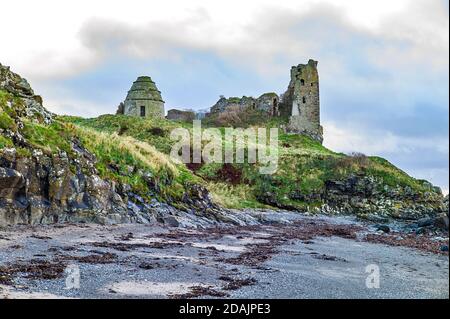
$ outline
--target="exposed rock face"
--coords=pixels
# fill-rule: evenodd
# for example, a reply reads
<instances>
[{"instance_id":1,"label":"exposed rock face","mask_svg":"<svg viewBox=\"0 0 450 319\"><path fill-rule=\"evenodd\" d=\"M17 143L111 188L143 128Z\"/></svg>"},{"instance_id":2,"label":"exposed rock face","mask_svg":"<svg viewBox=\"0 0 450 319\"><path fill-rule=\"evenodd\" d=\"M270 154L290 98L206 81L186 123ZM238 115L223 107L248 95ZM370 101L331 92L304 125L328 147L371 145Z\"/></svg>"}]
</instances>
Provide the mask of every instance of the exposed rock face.
<instances>
[{"instance_id":1,"label":"exposed rock face","mask_svg":"<svg viewBox=\"0 0 450 319\"><path fill-rule=\"evenodd\" d=\"M327 205L342 213L352 214L356 214L363 217L370 214L374 214L380 216L404 219L412 219L421 218L425 216L435 216L443 211L443 206L442 195L438 192L430 185L430 192L420 193L414 191L408 187L381 187L382 182L370 176L358 176L354 175L343 181L329 181L326 186L326 191L322 195Z\"/></svg>"},{"instance_id":2,"label":"exposed rock face","mask_svg":"<svg viewBox=\"0 0 450 319\"><path fill-rule=\"evenodd\" d=\"M403 219L417 219L426 217L445 225L445 219L437 220L446 210L442 194L430 184L429 187L429 192L417 192L408 187L390 187L386 185L381 181L371 176L363 175L351 175L347 179L341 180L328 180L323 191L310 194L305 194L298 190L289 195L290 199L312 204L308 209L314 213L319 213L354 215L369 219L384 219L388 218ZM262 201L273 206L290 209L277 202L276 197L268 193L259 197ZM316 206L321 202L321 206Z\"/></svg>"},{"instance_id":3,"label":"exposed rock face","mask_svg":"<svg viewBox=\"0 0 450 319\"><path fill-rule=\"evenodd\" d=\"M0 167L0 197L8 199L14 199L25 185L25 179L22 174L12 169Z\"/></svg>"},{"instance_id":4,"label":"exposed rock face","mask_svg":"<svg viewBox=\"0 0 450 319\"><path fill-rule=\"evenodd\" d=\"M228 99L222 96L221 96L219 100L211 109L211 114L221 113L233 108L238 108L242 110L249 109L257 110L262 111L267 113L271 116L279 116L279 110L278 106L279 102L279 98L277 94L273 93L265 93L256 99L252 97L243 96L242 98L232 97Z\"/></svg>"},{"instance_id":5,"label":"exposed rock face","mask_svg":"<svg viewBox=\"0 0 450 319\"><path fill-rule=\"evenodd\" d=\"M211 200L207 191L195 185L191 186L191 195L179 203L179 209L155 199L159 189L158 180L149 173L143 171L137 172L143 176L152 192L153 200L146 200L134 193L130 185L119 183L101 178L96 168L97 157L88 151L74 134L70 139L70 155L64 151L49 152L33 146L22 135L24 116L47 125L53 121L53 115L42 106L42 101L35 96L28 82L7 68L1 67L0 89L4 90L13 95L14 103L7 101L7 105L0 105L0 111L4 112L3 108L8 109L9 128L0 128L0 137L7 138L13 145L6 147L0 146L0 226L19 224L42 224L69 221L75 222L118 223L132 222L147 223L158 221L170 224L197 226L216 223L227 219L227 212L214 204Z\"/></svg>"},{"instance_id":6,"label":"exposed rock face","mask_svg":"<svg viewBox=\"0 0 450 319\"><path fill-rule=\"evenodd\" d=\"M196 115L194 111L182 110L172 109L170 110L169 110L167 115L166 118L170 120L187 121L192 121L196 119Z\"/></svg>"},{"instance_id":7,"label":"exposed rock face","mask_svg":"<svg viewBox=\"0 0 450 319\"><path fill-rule=\"evenodd\" d=\"M287 91L282 96L282 101L280 106L283 114L290 116L287 128L289 132L307 135L320 142L323 142L323 129L320 123L320 110L319 87L319 77L317 67L318 62L313 60L309 60L308 64L302 64L292 67L291 72L291 79Z\"/></svg>"},{"instance_id":8,"label":"exposed rock face","mask_svg":"<svg viewBox=\"0 0 450 319\"><path fill-rule=\"evenodd\" d=\"M14 187L2 189L3 194L0 198L0 225L23 223L28 224L49 223L61 221L91 221L96 222L117 221L128 221L123 212L127 212L126 204L114 191L114 185L99 178L92 162L93 156L79 146L76 149L85 154L76 161L69 158L64 152L51 156L46 155L35 149L31 158L17 156L15 149L4 149L0 154L2 161L2 170L8 171L8 179L16 182ZM7 152L9 156L3 156Z\"/></svg>"},{"instance_id":9,"label":"exposed rock face","mask_svg":"<svg viewBox=\"0 0 450 319\"><path fill-rule=\"evenodd\" d=\"M53 114L44 108L42 104L43 102L41 96L35 95L33 90L27 81L27 80L10 71L9 67L5 67L0 64L0 88L14 95L22 98L23 103L22 108L17 110L20 116L26 116L47 124L51 123L53 118Z\"/></svg>"},{"instance_id":10,"label":"exposed rock face","mask_svg":"<svg viewBox=\"0 0 450 319\"><path fill-rule=\"evenodd\" d=\"M164 101L162 100L161 93L157 88L155 84L149 76L140 76L133 84L131 88L128 92L127 96L124 102L123 114L127 115L145 117L155 117L164 118Z\"/></svg>"},{"instance_id":11,"label":"exposed rock face","mask_svg":"<svg viewBox=\"0 0 450 319\"><path fill-rule=\"evenodd\" d=\"M148 202L132 192L130 186L105 180L99 177L95 165L95 156L82 147L78 141L73 141L73 148L79 155L76 159L68 157L64 152L51 156L43 154L40 150L35 150L30 158L18 156L15 149L5 149L0 152L0 158L2 162L0 169L0 226L19 224L45 224L59 222L91 222L104 224L123 223L151 223L157 221L174 225L174 220L180 223L188 223L192 226L207 222L212 223L220 221L227 221L226 212L212 202L206 189L192 184L191 193L184 198L185 208L181 210L155 200ZM157 189L157 182L149 176L149 182ZM195 221L195 215L202 215L204 220Z\"/></svg>"}]
</instances>

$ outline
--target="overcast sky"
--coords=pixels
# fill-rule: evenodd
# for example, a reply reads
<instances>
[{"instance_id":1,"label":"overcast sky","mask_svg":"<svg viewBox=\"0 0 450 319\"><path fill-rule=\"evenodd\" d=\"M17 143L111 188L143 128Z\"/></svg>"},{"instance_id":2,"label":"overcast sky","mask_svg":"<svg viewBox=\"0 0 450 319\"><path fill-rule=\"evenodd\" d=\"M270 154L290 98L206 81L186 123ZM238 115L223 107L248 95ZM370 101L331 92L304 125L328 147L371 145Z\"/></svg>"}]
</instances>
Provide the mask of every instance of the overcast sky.
<instances>
[{"instance_id":1,"label":"overcast sky","mask_svg":"<svg viewBox=\"0 0 450 319\"><path fill-rule=\"evenodd\" d=\"M14 0L2 2L0 24L0 62L28 79L37 93L44 97L45 105L54 112L90 117L114 112L119 102L123 100L133 80L139 75L149 75L156 81L167 107L202 109L212 106L222 94L227 96L258 95L271 91L283 93L288 85L290 67L313 58L319 61L322 119L325 132L325 145L337 151L357 151L385 157L415 177L428 179L448 192L449 143L449 9L448 0L329 0L187 1L183 0L145 1L132 0L122 1L79 0L74 1L41 0L37 1Z\"/></svg>"}]
</instances>

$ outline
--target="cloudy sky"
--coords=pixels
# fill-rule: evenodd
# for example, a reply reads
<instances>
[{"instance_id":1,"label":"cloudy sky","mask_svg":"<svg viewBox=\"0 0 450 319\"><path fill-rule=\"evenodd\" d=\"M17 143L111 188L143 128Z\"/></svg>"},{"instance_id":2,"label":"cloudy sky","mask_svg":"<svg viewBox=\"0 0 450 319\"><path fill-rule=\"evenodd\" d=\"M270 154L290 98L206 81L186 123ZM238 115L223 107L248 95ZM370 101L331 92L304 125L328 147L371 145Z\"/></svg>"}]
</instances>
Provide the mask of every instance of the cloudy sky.
<instances>
[{"instance_id":1,"label":"cloudy sky","mask_svg":"<svg viewBox=\"0 0 450 319\"><path fill-rule=\"evenodd\" d=\"M346 152L357 151L385 157L415 177L428 179L448 192L449 142L449 0L261 0L255 1L167 0L161 1L137 0L117 1L85 0L69 1L46 0L34 1L15 0L2 3L0 25L0 61L28 79L37 93L43 96L47 107L55 112L90 117L114 112L118 103L123 100L133 80L139 75L150 75L156 81L167 107L202 109L212 106L220 95L233 96L249 95L258 96L267 91L284 92L288 84L290 67L313 58L318 60L321 83L322 120L325 131L325 145L335 150Z\"/></svg>"}]
</instances>

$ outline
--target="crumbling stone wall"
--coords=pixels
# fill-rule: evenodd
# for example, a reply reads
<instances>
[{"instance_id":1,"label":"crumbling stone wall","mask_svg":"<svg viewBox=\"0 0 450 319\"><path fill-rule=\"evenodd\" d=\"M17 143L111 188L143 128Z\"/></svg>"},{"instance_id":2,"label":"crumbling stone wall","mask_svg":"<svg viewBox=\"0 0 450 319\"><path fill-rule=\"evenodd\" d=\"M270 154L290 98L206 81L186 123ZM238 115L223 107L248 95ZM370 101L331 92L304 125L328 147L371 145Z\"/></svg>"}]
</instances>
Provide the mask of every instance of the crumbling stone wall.
<instances>
[{"instance_id":1,"label":"crumbling stone wall","mask_svg":"<svg viewBox=\"0 0 450 319\"><path fill-rule=\"evenodd\" d=\"M256 100L256 109L262 111L267 112L269 115L274 116L278 116L280 115L279 110L279 98L277 94L273 93L266 93L262 95Z\"/></svg>"},{"instance_id":2,"label":"crumbling stone wall","mask_svg":"<svg viewBox=\"0 0 450 319\"><path fill-rule=\"evenodd\" d=\"M172 110L169 110L167 115L166 118L170 120L187 121L192 121L196 119L196 114L194 111L184 110L170 109Z\"/></svg>"},{"instance_id":3,"label":"crumbling stone wall","mask_svg":"<svg viewBox=\"0 0 450 319\"><path fill-rule=\"evenodd\" d=\"M318 62L310 59L307 64L300 64L291 68L291 79L287 90L282 96L282 101L280 106L282 115L289 115L290 119L287 128L288 132L303 134L307 135L321 142L323 141L323 129L320 123L320 110L319 87L319 77L317 68Z\"/></svg>"},{"instance_id":4,"label":"crumbling stone wall","mask_svg":"<svg viewBox=\"0 0 450 319\"><path fill-rule=\"evenodd\" d=\"M221 113L231 109L239 108L243 110L250 109L262 111L267 113L272 116L279 116L279 96L275 93L265 93L256 99L252 97L243 96L242 98L234 97L226 98L221 96L217 103L212 107L210 113L213 114Z\"/></svg>"},{"instance_id":5,"label":"crumbling stone wall","mask_svg":"<svg viewBox=\"0 0 450 319\"><path fill-rule=\"evenodd\" d=\"M289 124L285 127L288 132L306 135L322 143L323 139L323 129L320 123L319 77L317 68L318 62L310 59L307 64L300 64L291 68L290 81L287 91L279 97L276 93L266 93L257 98L243 96L242 98L235 97L227 98L221 96L219 100L211 109L210 115L218 114L230 109L250 109L259 110L265 112L270 116L279 116L289 118Z\"/></svg>"}]
</instances>

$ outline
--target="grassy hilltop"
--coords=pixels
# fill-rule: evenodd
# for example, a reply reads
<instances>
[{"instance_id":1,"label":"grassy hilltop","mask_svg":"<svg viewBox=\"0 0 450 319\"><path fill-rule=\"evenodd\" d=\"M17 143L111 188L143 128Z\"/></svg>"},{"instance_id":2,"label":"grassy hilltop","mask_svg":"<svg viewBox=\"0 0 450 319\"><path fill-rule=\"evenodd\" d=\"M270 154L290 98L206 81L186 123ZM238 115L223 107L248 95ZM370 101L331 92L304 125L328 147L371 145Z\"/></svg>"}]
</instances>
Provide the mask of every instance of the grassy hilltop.
<instances>
[{"instance_id":1,"label":"grassy hilltop","mask_svg":"<svg viewBox=\"0 0 450 319\"><path fill-rule=\"evenodd\" d=\"M279 160L277 173L270 175L261 175L258 170L258 164L198 164L185 166L181 164L177 169L183 172L184 178L200 181L208 188L217 202L228 208L238 208L275 207L313 211L332 200L336 201L335 206L350 213L361 210L361 214L370 212L379 213L380 205L389 206L387 215L401 214L404 208L422 202L427 205L441 197L439 190L426 181L415 179L380 157L367 157L361 154L346 155L332 151L306 136L285 134L279 129ZM59 117L61 122L86 136L86 141L103 160L101 170L107 174L108 161L112 162L124 171L129 163L124 158L104 155L104 150L89 140L89 134L102 137L113 136L115 140L129 140L154 147L158 154L159 162L166 160L174 141L170 140L170 130L179 127L192 129L192 123L187 123L162 119L137 118L119 115L105 115L97 118L86 119L78 117ZM348 192L348 195L336 193L336 185L343 186L342 193ZM257 127L262 125L257 124L257 117L252 117L251 126ZM344 198L352 195L359 203L352 203L352 198ZM348 207L342 206L341 199L349 203ZM383 204L378 202L383 198Z\"/></svg>"},{"instance_id":2,"label":"grassy hilltop","mask_svg":"<svg viewBox=\"0 0 450 319\"><path fill-rule=\"evenodd\" d=\"M251 109L217 113L202 121L202 128L217 127L223 136L226 127L278 127L278 167L272 175L261 174L260 169L265 163L222 164L214 163L184 164L169 157L174 142L169 136L173 129L182 128L193 131L192 123L155 118L144 118L119 115L106 115L89 119L78 117L53 115L43 105L42 98L36 95L26 80L0 64L0 224L55 222L59 220L99 220L103 222L146 221L151 223L152 218L166 218L173 213L170 207L199 214L221 215L219 206L230 208L274 208L334 214L353 214L368 218L378 217L413 218L435 215L445 211L444 199L440 190L426 181L413 178L384 159L357 154L346 155L328 149L309 137L283 133L287 119L281 117L273 118Z\"/></svg>"}]
</instances>

